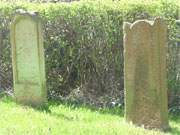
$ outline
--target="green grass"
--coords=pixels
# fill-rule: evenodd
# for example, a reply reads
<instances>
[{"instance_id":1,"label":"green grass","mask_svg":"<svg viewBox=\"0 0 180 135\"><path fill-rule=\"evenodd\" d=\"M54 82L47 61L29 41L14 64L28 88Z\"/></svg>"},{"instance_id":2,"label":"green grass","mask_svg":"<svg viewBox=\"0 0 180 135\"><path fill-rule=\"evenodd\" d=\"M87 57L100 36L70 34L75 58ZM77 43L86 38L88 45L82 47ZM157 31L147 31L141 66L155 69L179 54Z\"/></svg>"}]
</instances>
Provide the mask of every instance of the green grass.
<instances>
[{"instance_id":1,"label":"green grass","mask_svg":"<svg viewBox=\"0 0 180 135\"><path fill-rule=\"evenodd\" d=\"M0 135L166 135L173 134L180 135L180 118L171 115L170 121L171 131L164 133L159 131L149 130L144 130L146 129L136 127L132 125L125 123L123 116L122 110L116 108L111 110L107 109L97 109L81 105L70 104L61 102L62 103L54 102L52 101L48 103L48 107L45 109L37 109L25 106L18 105L9 98L2 98L0 101L0 111L1 109L0 118Z\"/></svg>"}]
</instances>

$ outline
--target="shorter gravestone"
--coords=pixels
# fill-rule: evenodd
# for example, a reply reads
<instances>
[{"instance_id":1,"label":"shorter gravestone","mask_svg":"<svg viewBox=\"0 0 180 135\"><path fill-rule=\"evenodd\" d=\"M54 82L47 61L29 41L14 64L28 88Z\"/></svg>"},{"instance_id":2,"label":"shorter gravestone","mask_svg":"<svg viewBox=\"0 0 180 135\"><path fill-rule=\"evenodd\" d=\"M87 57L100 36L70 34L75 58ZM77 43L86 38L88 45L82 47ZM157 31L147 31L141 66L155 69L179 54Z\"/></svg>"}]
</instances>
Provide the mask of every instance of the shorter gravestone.
<instances>
[{"instance_id":1,"label":"shorter gravestone","mask_svg":"<svg viewBox=\"0 0 180 135\"><path fill-rule=\"evenodd\" d=\"M41 22L38 16L38 13L34 12L30 13L22 10L19 10L15 16L13 21L11 25L11 36L10 34L12 49L13 75L14 91L15 97L17 101L17 102L28 105L37 106L43 105L46 101L47 92L46 91L45 67L44 60L43 38L42 33L42 29Z\"/></svg>"},{"instance_id":2,"label":"shorter gravestone","mask_svg":"<svg viewBox=\"0 0 180 135\"><path fill-rule=\"evenodd\" d=\"M133 23L134 24L128 23L124 23L124 72L125 94L125 115L126 121L131 122L136 125L151 129L154 128L163 130L167 130L169 128L168 123L168 116L167 97L166 74L166 50L167 40L166 42L167 34L167 27L163 20L159 18L157 18L152 22L145 20L140 20Z\"/></svg>"}]
</instances>

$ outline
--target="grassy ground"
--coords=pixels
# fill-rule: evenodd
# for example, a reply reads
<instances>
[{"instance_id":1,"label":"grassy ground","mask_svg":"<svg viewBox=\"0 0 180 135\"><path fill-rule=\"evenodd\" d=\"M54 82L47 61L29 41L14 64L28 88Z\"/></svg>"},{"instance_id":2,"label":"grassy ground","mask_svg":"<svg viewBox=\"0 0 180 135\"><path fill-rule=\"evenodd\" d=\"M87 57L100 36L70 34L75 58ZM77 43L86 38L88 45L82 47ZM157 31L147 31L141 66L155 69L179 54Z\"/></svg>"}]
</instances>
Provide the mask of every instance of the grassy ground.
<instances>
[{"instance_id":1,"label":"grassy ground","mask_svg":"<svg viewBox=\"0 0 180 135\"><path fill-rule=\"evenodd\" d=\"M172 130L166 133L150 130L146 130L142 128L138 128L124 122L122 110L118 109L106 110L105 109L101 110L94 109L90 107L80 105L60 103L56 102L52 102L52 101L48 103L48 107L45 109L35 109L30 107L18 105L9 98L2 98L0 101L0 111L1 109L0 118L0 135L146 135L166 135L173 134L180 135L180 118L173 116L172 115L170 119L170 123Z\"/></svg>"}]
</instances>

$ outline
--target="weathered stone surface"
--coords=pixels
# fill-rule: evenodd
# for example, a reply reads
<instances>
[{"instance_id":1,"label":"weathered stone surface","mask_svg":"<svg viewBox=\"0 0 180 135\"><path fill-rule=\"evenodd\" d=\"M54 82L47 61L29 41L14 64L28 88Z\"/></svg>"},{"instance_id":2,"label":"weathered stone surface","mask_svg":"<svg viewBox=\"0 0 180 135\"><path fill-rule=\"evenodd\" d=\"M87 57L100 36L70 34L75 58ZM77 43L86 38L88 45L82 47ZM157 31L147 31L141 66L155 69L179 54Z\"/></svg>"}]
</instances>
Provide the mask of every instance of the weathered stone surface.
<instances>
[{"instance_id":1,"label":"weathered stone surface","mask_svg":"<svg viewBox=\"0 0 180 135\"><path fill-rule=\"evenodd\" d=\"M39 18L38 17L37 13L28 13L24 11L21 10L15 17L12 23L11 28L11 38L12 50L13 72L14 92L17 102L19 102L25 104L36 106L42 105L46 100L46 86L44 57L42 29L41 23Z\"/></svg>"},{"instance_id":2,"label":"weathered stone surface","mask_svg":"<svg viewBox=\"0 0 180 135\"><path fill-rule=\"evenodd\" d=\"M154 22L143 20L137 21L133 24L127 23L124 24L124 67L125 99L125 117L128 122L131 122L139 126L143 126L146 128L155 128L164 130L168 129L168 119L167 96L166 73L166 48L167 28L165 24L161 18L156 18Z\"/></svg>"}]
</instances>

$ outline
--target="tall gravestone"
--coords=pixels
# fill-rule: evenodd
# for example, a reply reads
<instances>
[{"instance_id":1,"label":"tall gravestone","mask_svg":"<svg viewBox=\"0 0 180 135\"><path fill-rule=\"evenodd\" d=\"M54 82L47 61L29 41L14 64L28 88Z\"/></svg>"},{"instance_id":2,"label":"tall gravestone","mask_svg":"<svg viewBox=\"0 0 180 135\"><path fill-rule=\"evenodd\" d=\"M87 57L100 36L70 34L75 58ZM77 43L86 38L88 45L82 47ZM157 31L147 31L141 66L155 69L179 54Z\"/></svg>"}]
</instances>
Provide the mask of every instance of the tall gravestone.
<instances>
[{"instance_id":1,"label":"tall gravestone","mask_svg":"<svg viewBox=\"0 0 180 135\"><path fill-rule=\"evenodd\" d=\"M125 94L125 115L126 121L131 122L139 126L143 126L150 129L155 128L159 129L164 130L168 129L168 118L167 97L166 74L166 50L167 40L166 42L167 34L167 27L163 20L159 18L157 18L152 22L145 20L140 20L133 23L134 24L128 23L124 23L124 72Z\"/></svg>"},{"instance_id":2,"label":"tall gravestone","mask_svg":"<svg viewBox=\"0 0 180 135\"><path fill-rule=\"evenodd\" d=\"M10 35L12 47L13 76L14 88L14 92L16 100L20 103L29 105L38 106L44 104L46 101L47 92L46 91L45 67L44 58L43 42L42 29L41 22L38 16L38 13L34 12L29 13L21 10L17 12L11 25L11 35Z\"/></svg>"}]
</instances>

